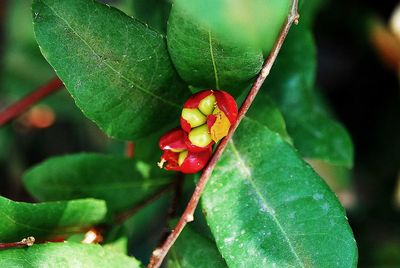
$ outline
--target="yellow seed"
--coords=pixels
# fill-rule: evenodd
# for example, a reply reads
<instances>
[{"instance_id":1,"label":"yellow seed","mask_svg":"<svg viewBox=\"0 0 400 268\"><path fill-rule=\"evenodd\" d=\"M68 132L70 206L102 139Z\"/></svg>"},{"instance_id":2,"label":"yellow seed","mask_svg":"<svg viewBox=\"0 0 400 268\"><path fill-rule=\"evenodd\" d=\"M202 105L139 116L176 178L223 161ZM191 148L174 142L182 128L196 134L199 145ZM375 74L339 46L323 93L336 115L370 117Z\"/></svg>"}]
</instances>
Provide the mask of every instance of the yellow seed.
<instances>
[{"instance_id":1,"label":"yellow seed","mask_svg":"<svg viewBox=\"0 0 400 268\"><path fill-rule=\"evenodd\" d=\"M201 147L205 147L209 145L212 141L211 137L209 133L208 126L206 125L202 125L202 126L195 128L189 133L188 137L191 143L196 146Z\"/></svg>"},{"instance_id":2,"label":"yellow seed","mask_svg":"<svg viewBox=\"0 0 400 268\"><path fill-rule=\"evenodd\" d=\"M224 112L222 112L218 107L214 110L213 114L216 116L216 120L210 130L212 139L215 143L219 142L223 137L227 136L228 133L231 126L231 124Z\"/></svg>"},{"instance_id":3,"label":"yellow seed","mask_svg":"<svg viewBox=\"0 0 400 268\"><path fill-rule=\"evenodd\" d=\"M179 166L181 166L186 158L188 154L188 153L187 149L186 151L184 151L179 154L178 161Z\"/></svg>"},{"instance_id":4,"label":"yellow seed","mask_svg":"<svg viewBox=\"0 0 400 268\"><path fill-rule=\"evenodd\" d=\"M206 123L207 117L204 115L197 109L184 108L182 111L182 118L186 120L190 125L193 128L197 127Z\"/></svg>"},{"instance_id":5,"label":"yellow seed","mask_svg":"<svg viewBox=\"0 0 400 268\"><path fill-rule=\"evenodd\" d=\"M213 94L208 96L202 100L200 102L198 107L201 112L206 115L210 115L213 112L216 100L215 96Z\"/></svg>"},{"instance_id":6,"label":"yellow seed","mask_svg":"<svg viewBox=\"0 0 400 268\"><path fill-rule=\"evenodd\" d=\"M171 149L169 150L175 153L179 153L184 151L184 149Z\"/></svg>"}]
</instances>

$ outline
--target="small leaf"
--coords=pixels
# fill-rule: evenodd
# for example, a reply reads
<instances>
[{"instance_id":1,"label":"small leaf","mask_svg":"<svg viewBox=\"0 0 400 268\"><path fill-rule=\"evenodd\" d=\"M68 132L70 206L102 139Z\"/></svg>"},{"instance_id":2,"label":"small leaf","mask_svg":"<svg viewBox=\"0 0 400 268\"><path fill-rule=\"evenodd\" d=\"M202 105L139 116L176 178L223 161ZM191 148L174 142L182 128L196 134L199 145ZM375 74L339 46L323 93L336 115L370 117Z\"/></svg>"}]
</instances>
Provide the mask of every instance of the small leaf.
<instances>
[{"instance_id":1,"label":"small leaf","mask_svg":"<svg viewBox=\"0 0 400 268\"><path fill-rule=\"evenodd\" d=\"M214 235L218 247L229 267L355 267L357 260L357 247L343 209L336 197L324 182L297 154L292 147L277 134L266 127L246 117L241 124L220 160L204 193L202 201L208 223Z\"/></svg>"},{"instance_id":2,"label":"small leaf","mask_svg":"<svg viewBox=\"0 0 400 268\"><path fill-rule=\"evenodd\" d=\"M351 139L345 128L334 119L330 114L327 107L323 102L322 97L315 89L316 59L315 45L310 30L304 27L295 27L291 31L276 62L271 74L266 81L263 87L262 92L272 97L284 115L289 135L292 137L294 145L299 151L303 157L322 160L328 163L339 166L351 167L353 163L353 147Z\"/></svg>"},{"instance_id":3,"label":"small leaf","mask_svg":"<svg viewBox=\"0 0 400 268\"><path fill-rule=\"evenodd\" d=\"M171 179L167 177L153 178L145 178L137 169L134 160L122 157L109 156L98 154L79 154L60 157L52 158L27 171L24 175L23 180L26 187L31 194L40 201L47 201L64 200L90 197L105 200L108 208L110 212L120 212L130 208L136 204L144 200L167 185L171 183Z\"/></svg>"},{"instance_id":4,"label":"small leaf","mask_svg":"<svg viewBox=\"0 0 400 268\"><path fill-rule=\"evenodd\" d=\"M192 227L186 227L180 235L174 245L171 249L169 255L168 264L167 268L183 268L181 267L190 268L211 268L228 267L220 254L214 243L207 238L202 236L190 228Z\"/></svg>"},{"instance_id":5,"label":"small leaf","mask_svg":"<svg viewBox=\"0 0 400 268\"><path fill-rule=\"evenodd\" d=\"M33 236L37 239L42 238L60 236L66 235L82 231L89 227L102 221L106 213L106 205L104 201L92 199L74 200L66 202L53 202L32 204L12 201L0 196L0 242L14 242L29 236Z\"/></svg>"},{"instance_id":6,"label":"small leaf","mask_svg":"<svg viewBox=\"0 0 400 268\"><path fill-rule=\"evenodd\" d=\"M127 267L134 268L140 268L140 262L133 258L101 247L100 245L92 245L69 242L63 243L56 243L38 244L28 248L22 249L12 249L0 251L0 267L72 267L95 267L100 268L119 267L123 268Z\"/></svg>"},{"instance_id":7,"label":"small leaf","mask_svg":"<svg viewBox=\"0 0 400 268\"><path fill-rule=\"evenodd\" d=\"M179 116L181 104L188 95L188 90L183 90L182 85L176 74L170 61L164 38L158 33L150 29L138 21L113 8L88 0L55 1L45 0L34 0L33 5L34 28L37 40L45 57L63 81L80 109L104 131L110 136L120 139L134 139L145 136L171 122Z\"/></svg>"},{"instance_id":8,"label":"small leaf","mask_svg":"<svg viewBox=\"0 0 400 268\"><path fill-rule=\"evenodd\" d=\"M263 62L263 57L261 49L256 49L240 45L230 39L220 39L205 25L198 22L189 13L175 5L172 8L168 24L168 48L175 66L183 79L193 86L198 87L216 89L222 89L229 92L234 95L238 96L248 85L260 70Z\"/></svg>"}]
</instances>

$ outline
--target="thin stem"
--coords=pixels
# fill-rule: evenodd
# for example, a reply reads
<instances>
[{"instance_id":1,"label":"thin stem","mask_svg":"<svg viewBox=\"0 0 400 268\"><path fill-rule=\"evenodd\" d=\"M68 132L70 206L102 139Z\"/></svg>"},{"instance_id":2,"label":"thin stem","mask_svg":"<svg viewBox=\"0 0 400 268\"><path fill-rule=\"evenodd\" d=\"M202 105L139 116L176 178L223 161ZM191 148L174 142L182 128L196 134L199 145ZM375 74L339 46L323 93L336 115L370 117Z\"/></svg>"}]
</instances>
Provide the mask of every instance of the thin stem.
<instances>
[{"instance_id":1,"label":"thin stem","mask_svg":"<svg viewBox=\"0 0 400 268\"><path fill-rule=\"evenodd\" d=\"M279 36L270 54L264 63L263 67L239 111L238 118L234 125L233 125L226 138L224 138L218 146L210 161L204 170L197 184L193 194L182 216L174 229L161 247L154 250L147 268L156 268L160 267L164 259L172 246L188 222L194 221L194 213L201 196L217 162L221 156L232 136L247 112L269 73L274 63L290 29L293 23L297 24L299 19L298 8L298 0L292 0L292 4L291 9L285 24L283 26Z\"/></svg>"},{"instance_id":2,"label":"thin stem","mask_svg":"<svg viewBox=\"0 0 400 268\"><path fill-rule=\"evenodd\" d=\"M29 237L25 238L18 242L4 243L0 243L0 250L3 249L17 248L22 247L32 246L35 242L35 238L31 236L32 237Z\"/></svg>"},{"instance_id":3,"label":"thin stem","mask_svg":"<svg viewBox=\"0 0 400 268\"><path fill-rule=\"evenodd\" d=\"M13 104L7 108L0 112L0 127L6 124L23 113L25 111L32 106L49 95L57 91L63 87L63 83L59 78L55 78L24 97L20 100Z\"/></svg>"},{"instance_id":4,"label":"thin stem","mask_svg":"<svg viewBox=\"0 0 400 268\"><path fill-rule=\"evenodd\" d=\"M161 197L166 193L170 191L175 187L175 183L172 183L167 186L154 194L147 199L138 204L134 207L131 209L120 214L116 216L116 222L121 224L122 223L126 220L145 207L149 204L157 200Z\"/></svg>"}]
</instances>

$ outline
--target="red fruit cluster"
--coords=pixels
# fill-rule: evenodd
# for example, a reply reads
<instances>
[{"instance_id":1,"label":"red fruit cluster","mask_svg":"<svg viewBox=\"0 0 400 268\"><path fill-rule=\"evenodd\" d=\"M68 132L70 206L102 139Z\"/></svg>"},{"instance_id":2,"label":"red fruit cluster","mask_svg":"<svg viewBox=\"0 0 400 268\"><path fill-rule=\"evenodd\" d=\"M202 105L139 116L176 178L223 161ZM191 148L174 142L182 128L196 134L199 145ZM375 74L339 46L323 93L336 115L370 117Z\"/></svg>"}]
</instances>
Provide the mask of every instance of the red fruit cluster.
<instances>
[{"instance_id":1,"label":"red fruit cluster","mask_svg":"<svg viewBox=\"0 0 400 268\"><path fill-rule=\"evenodd\" d=\"M226 136L237 118L238 110L237 105L233 97L226 92L222 91L205 90L191 96L184 105L181 116L181 128L174 129L162 136L159 143L160 149L164 151L159 164L160 168L164 168L167 170L173 170L185 173L195 173L204 168L212 154L212 146Z\"/></svg>"}]
</instances>

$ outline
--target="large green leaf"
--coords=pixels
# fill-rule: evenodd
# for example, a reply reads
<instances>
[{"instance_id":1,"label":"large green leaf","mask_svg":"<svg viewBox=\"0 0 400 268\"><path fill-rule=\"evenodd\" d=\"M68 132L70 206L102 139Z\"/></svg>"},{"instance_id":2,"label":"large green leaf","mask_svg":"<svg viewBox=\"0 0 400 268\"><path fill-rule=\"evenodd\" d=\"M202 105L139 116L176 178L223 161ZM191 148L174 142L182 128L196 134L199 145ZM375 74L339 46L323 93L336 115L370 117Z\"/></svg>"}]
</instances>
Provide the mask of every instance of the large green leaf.
<instances>
[{"instance_id":1,"label":"large green leaf","mask_svg":"<svg viewBox=\"0 0 400 268\"><path fill-rule=\"evenodd\" d=\"M91 245L68 242L63 243L51 243L34 245L31 247L23 249L13 249L0 251L0 267L57 267L61 268L92 267L104 268L115 267L115 268L119 267L123 268L127 267L134 268L140 268L140 263L135 259L119 253L103 248L98 245Z\"/></svg>"},{"instance_id":2,"label":"large green leaf","mask_svg":"<svg viewBox=\"0 0 400 268\"><path fill-rule=\"evenodd\" d=\"M167 177L161 178L145 178L137 169L134 160L122 157L111 156L96 154L80 154L61 157L52 158L26 172L23 178L25 184L29 192L40 201L48 201L63 200L90 197L106 200L109 211L114 212L119 212L128 209L147 198L167 185L171 183L171 179Z\"/></svg>"},{"instance_id":3,"label":"large green leaf","mask_svg":"<svg viewBox=\"0 0 400 268\"><path fill-rule=\"evenodd\" d=\"M233 40L241 44L263 49L266 56L269 52L276 40L283 24L288 15L292 0L234 0L204 0L200 1L196 0L175 0L174 5L185 11L187 17L196 22L207 26L214 33L219 36L229 40Z\"/></svg>"},{"instance_id":4,"label":"large green leaf","mask_svg":"<svg viewBox=\"0 0 400 268\"><path fill-rule=\"evenodd\" d=\"M282 50L270 75L264 85L262 91L270 95L277 104L284 115L289 135L293 138L294 145L304 157L321 160L334 165L350 167L353 162L353 148L350 136L342 125L339 124L330 114L322 100L322 98L315 89L316 57L315 45L310 31L304 27L298 27L291 30Z\"/></svg>"},{"instance_id":5,"label":"large green leaf","mask_svg":"<svg viewBox=\"0 0 400 268\"><path fill-rule=\"evenodd\" d=\"M231 39L223 38L214 35L213 31L204 24L199 21L184 9L180 9L178 5L173 5L168 23L168 48L175 66L183 79L187 82L196 87L219 89L225 90L237 96L244 90L251 80L260 71L263 61L263 57L261 49L257 49L239 44Z\"/></svg>"},{"instance_id":6,"label":"large green leaf","mask_svg":"<svg viewBox=\"0 0 400 268\"><path fill-rule=\"evenodd\" d=\"M343 208L334 194L324 182L279 135L251 119L245 118L229 144L218 164L202 198L207 220L216 240L217 246L230 267L354 267L357 262L357 247Z\"/></svg>"},{"instance_id":7,"label":"large green leaf","mask_svg":"<svg viewBox=\"0 0 400 268\"><path fill-rule=\"evenodd\" d=\"M190 268L211 268L228 267L220 254L214 243L207 238L197 233L189 227L186 227L180 235L178 239L174 244L169 253L168 266L170 268L183 268L181 267Z\"/></svg>"},{"instance_id":8,"label":"large green leaf","mask_svg":"<svg viewBox=\"0 0 400 268\"><path fill-rule=\"evenodd\" d=\"M86 116L97 123L108 135L121 139L133 139L144 136L172 121L179 116L180 106L186 96L187 90L183 90L176 74L170 61L164 38L159 34L138 21L129 17L118 10L89 0L73 0L69 1L55 0L34 0L33 5L34 28L37 40L45 57L54 68L74 98L76 103Z\"/></svg>"},{"instance_id":9,"label":"large green leaf","mask_svg":"<svg viewBox=\"0 0 400 268\"><path fill-rule=\"evenodd\" d=\"M81 231L89 227L102 221L106 213L106 205L104 201L92 199L76 200L64 202L53 202L32 204L12 201L0 196L0 242L7 242L18 241L27 236L33 236L37 238L43 238L51 236L65 235Z\"/></svg>"}]
</instances>

